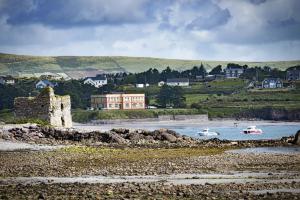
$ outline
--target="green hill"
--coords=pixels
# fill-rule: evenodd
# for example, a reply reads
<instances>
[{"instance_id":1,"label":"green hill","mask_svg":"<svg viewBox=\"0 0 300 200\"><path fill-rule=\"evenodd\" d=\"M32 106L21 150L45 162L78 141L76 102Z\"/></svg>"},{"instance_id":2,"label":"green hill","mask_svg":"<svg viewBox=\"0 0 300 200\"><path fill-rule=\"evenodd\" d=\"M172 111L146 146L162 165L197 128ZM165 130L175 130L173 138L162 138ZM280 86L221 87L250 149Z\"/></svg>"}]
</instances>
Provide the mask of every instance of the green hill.
<instances>
[{"instance_id":1,"label":"green hill","mask_svg":"<svg viewBox=\"0 0 300 200\"><path fill-rule=\"evenodd\" d=\"M157 68L158 70L162 70L169 66L174 69L181 70L189 69L195 66L199 66L202 62L208 71L217 65L225 66L231 62L244 65L245 63L249 66L269 66L274 68L285 69L291 66L300 65L300 60L294 61L261 62L250 62L228 61L217 61L195 60L164 59L162 58L138 57L107 56L60 56L56 57L40 56L32 56L8 54L0 54L0 74L5 75L9 74L12 75L17 75L38 73L47 72L66 73L99 70L107 72L141 72L151 68Z\"/></svg>"}]
</instances>

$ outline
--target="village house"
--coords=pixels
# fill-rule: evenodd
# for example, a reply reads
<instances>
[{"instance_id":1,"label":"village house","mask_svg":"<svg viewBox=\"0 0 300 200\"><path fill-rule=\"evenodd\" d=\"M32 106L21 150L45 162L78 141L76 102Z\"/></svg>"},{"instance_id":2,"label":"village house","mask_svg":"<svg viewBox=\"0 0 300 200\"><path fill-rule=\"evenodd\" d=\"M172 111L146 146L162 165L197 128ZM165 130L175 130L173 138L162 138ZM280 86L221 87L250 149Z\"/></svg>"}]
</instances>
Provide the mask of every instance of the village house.
<instances>
[{"instance_id":1,"label":"village house","mask_svg":"<svg viewBox=\"0 0 300 200\"><path fill-rule=\"evenodd\" d=\"M53 88L59 84L55 83L54 83L48 80L41 80L36 83L36 88L38 89L42 89L48 87L49 87Z\"/></svg>"},{"instance_id":2,"label":"village house","mask_svg":"<svg viewBox=\"0 0 300 200\"><path fill-rule=\"evenodd\" d=\"M264 79L262 83L262 88L282 88L283 86L283 82L278 78L266 78L268 79Z\"/></svg>"},{"instance_id":3,"label":"village house","mask_svg":"<svg viewBox=\"0 0 300 200\"><path fill-rule=\"evenodd\" d=\"M300 69L294 69L296 68L287 70L287 74L286 76L287 80L291 81L300 80Z\"/></svg>"},{"instance_id":4,"label":"village house","mask_svg":"<svg viewBox=\"0 0 300 200\"><path fill-rule=\"evenodd\" d=\"M166 83L164 81L160 81L159 83L158 81L158 86L160 87L164 85Z\"/></svg>"},{"instance_id":5,"label":"village house","mask_svg":"<svg viewBox=\"0 0 300 200\"><path fill-rule=\"evenodd\" d=\"M149 84L148 83L144 84L143 83L139 83L135 85L136 88L140 88L149 87Z\"/></svg>"},{"instance_id":6,"label":"village house","mask_svg":"<svg viewBox=\"0 0 300 200\"><path fill-rule=\"evenodd\" d=\"M245 73L244 72L244 68L241 66L227 66L227 68L225 70L225 77L228 78L239 78L241 74Z\"/></svg>"},{"instance_id":7,"label":"village house","mask_svg":"<svg viewBox=\"0 0 300 200\"><path fill-rule=\"evenodd\" d=\"M145 109L145 94L106 94L104 95L92 95L91 98L91 107L94 109L117 110L116 109L128 110L131 109Z\"/></svg>"},{"instance_id":8,"label":"village house","mask_svg":"<svg viewBox=\"0 0 300 200\"><path fill-rule=\"evenodd\" d=\"M187 78L175 78L171 79L167 79L166 85L167 84L169 86L189 86L189 79Z\"/></svg>"},{"instance_id":9,"label":"village house","mask_svg":"<svg viewBox=\"0 0 300 200\"><path fill-rule=\"evenodd\" d=\"M7 85L14 85L15 83L15 79L11 76L0 76L0 84Z\"/></svg>"},{"instance_id":10,"label":"village house","mask_svg":"<svg viewBox=\"0 0 300 200\"><path fill-rule=\"evenodd\" d=\"M102 86L107 84L107 79L105 75L100 74L95 77L88 77L84 80L84 84L89 84L97 88L102 87Z\"/></svg>"}]
</instances>

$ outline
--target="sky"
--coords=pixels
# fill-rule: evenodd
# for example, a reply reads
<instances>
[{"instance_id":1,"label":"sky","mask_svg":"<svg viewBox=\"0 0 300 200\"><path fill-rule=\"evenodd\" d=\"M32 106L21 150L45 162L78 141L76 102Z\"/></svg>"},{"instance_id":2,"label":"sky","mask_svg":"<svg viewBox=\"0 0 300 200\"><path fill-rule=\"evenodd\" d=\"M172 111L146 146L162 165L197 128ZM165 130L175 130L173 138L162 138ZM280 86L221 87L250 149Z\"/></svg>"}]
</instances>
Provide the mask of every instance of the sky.
<instances>
[{"instance_id":1,"label":"sky","mask_svg":"<svg viewBox=\"0 0 300 200\"><path fill-rule=\"evenodd\" d=\"M61 56L65 55L84 56L127 56L206 60L263 61L300 60L300 0L0 0L0 52L29 55Z\"/></svg>"}]
</instances>

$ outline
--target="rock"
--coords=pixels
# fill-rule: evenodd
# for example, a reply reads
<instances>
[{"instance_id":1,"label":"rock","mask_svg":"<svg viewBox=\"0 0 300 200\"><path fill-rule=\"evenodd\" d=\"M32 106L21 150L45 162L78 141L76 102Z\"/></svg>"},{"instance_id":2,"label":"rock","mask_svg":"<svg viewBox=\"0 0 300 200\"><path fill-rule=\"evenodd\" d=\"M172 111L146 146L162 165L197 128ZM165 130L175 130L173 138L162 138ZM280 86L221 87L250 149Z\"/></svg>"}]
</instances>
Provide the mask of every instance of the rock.
<instances>
[{"instance_id":1,"label":"rock","mask_svg":"<svg viewBox=\"0 0 300 200\"><path fill-rule=\"evenodd\" d=\"M129 133L129 129L120 128L118 129L112 129L111 132L114 132L118 134L125 134Z\"/></svg>"},{"instance_id":2,"label":"rock","mask_svg":"<svg viewBox=\"0 0 300 200\"><path fill-rule=\"evenodd\" d=\"M41 200L45 199L45 198L44 194L40 193L42 194L39 194L38 199Z\"/></svg>"},{"instance_id":3,"label":"rock","mask_svg":"<svg viewBox=\"0 0 300 200\"><path fill-rule=\"evenodd\" d=\"M300 145L300 130L298 130L298 131L295 135L295 137L293 143L293 144Z\"/></svg>"},{"instance_id":4,"label":"rock","mask_svg":"<svg viewBox=\"0 0 300 200\"><path fill-rule=\"evenodd\" d=\"M151 141L154 140L153 136L147 135L149 136L145 136L145 140Z\"/></svg>"},{"instance_id":5,"label":"rock","mask_svg":"<svg viewBox=\"0 0 300 200\"><path fill-rule=\"evenodd\" d=\"M140 140L144 139L144 135L138 133L132 132L133 133L129 133L126 137L126 139L128 139L133 142L136 142Z\"/></svg>"},{"instance_id":6,"label":"rock","mask_svg":"<svg viewBox=\"0 0 300 200\"><path fill-rule=\"evenodd\" d=\"M165 132L161 134L163 140L167 140L167 141L172 143L177 141L177 138L173 135Z\"/></svg>"},{"instance_id":7,"label":"rock","mask_svg":"<svg viewBox=\"0 0 300 200\"><path fill-rule=\"evenodd\" d=\"M125 144L126 142L126 140L120 136L116 134L112 134L111 137L111 141L112 143Z\"/></svg>"}]
</instances>

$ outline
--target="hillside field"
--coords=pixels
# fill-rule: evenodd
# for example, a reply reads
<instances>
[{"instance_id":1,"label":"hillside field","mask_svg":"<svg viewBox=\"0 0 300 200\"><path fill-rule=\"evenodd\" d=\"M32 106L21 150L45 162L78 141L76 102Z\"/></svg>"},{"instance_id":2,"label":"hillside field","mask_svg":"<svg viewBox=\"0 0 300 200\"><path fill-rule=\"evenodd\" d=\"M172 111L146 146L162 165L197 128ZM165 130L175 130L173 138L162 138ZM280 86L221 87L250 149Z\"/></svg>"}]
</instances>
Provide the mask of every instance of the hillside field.
<instances>
[{"instance_id":1,"label":"hillside field","mask_svg":"<svg viewBox=\"0 0 300 200\"><path fill-rule=\"evenodd\" d=\"M105 72L140 72L148 70L150 68L156 68L159 70L163 70L168 66L173 69L182 70L189 69L194 66L198 66L202 63L208 71L217 65L221 65L224 67L229 63L236 63L242 65L246 64L251 67L258 66L268 66L284 70L289 67L297 65L300 65L300 60L294 61L259 62L222 61L191 60L167 59L160 58L140 57L107 56L60 56L56 57L40 56L31 56L8 54L0 54L0 75L21 75L45 72L54 72L59 73L101 70Z\"/></svg>"}]
</instances>

